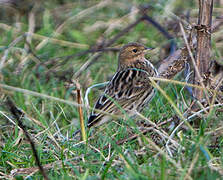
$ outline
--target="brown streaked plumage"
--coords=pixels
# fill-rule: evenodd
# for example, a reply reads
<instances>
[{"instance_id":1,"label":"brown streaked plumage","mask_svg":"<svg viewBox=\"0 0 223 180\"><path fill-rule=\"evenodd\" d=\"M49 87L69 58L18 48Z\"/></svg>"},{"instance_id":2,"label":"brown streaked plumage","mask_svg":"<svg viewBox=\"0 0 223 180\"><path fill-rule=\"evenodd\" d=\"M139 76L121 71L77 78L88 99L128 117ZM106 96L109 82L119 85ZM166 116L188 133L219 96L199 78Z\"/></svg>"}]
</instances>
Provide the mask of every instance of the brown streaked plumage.
<instances>
[{"instance_id":1,"label":"brown streaked plumage","mask_svg":"<svg viewBox=\"0 0 223 180\"><path fill-rule=\"evenodd\" d=\"M146 52L150 49L139 43L129 43L121 48L119 54L118 63L118 67L116 72L106 87L105 91L99 98L94 107L94 109L105 111L114 115L121 115L122 113L120 107L126 111L130 116L135 114L136 111L140 112L143 108L147 105L154 95L154 89L150 83L149 77L154 76L158 76L158 72L154 67L145 57ZM98 126L112 119L109 116L102 113L99 113L94 110L89 117L87 126L90 127L94 126ZM119 106L118 108L117 103Z\"/></svg>"}]
</instances>

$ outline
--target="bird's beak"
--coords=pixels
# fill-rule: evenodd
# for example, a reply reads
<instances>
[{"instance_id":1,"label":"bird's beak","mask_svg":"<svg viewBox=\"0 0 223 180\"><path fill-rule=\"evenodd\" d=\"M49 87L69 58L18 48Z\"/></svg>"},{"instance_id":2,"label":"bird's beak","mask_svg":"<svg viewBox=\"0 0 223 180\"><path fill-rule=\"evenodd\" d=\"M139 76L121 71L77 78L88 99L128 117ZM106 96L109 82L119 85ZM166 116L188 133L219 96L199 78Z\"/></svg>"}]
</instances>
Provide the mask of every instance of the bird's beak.
<instances>
[{"instance_id":1,"label":"bird's beak","mask_svg":"<svg viewBox=\"0 0 223 180\"><path fill-rule=\"evenodd\" d=\"M144 51L146 53L149 51L155 49L153 48L146 47Z\"/></svg>"}]
</instances>

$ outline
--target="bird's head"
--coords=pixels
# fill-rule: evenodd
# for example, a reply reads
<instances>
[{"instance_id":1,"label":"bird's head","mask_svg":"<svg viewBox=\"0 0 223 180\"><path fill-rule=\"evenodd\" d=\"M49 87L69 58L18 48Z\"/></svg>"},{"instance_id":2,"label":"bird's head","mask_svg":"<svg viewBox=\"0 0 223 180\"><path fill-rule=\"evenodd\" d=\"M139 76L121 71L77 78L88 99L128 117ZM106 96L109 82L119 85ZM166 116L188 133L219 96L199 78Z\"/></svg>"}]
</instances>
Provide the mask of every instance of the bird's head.
<instances>
[{"instance_id":1,"label":"bird's head","mask_svg":"<svg viewBox=\"0 0 223 180\"><path fill-rule=\"evenodd\" d=\"M145 59L145 54L149 51L147 50L151 50L151 48L148 48L141 44L137 43L128 43L128 44L123 46L120 50L119 55L119 67L126 67L130 66L135 63L139 61L144 61Z\"/></svg>"}]
</instances>

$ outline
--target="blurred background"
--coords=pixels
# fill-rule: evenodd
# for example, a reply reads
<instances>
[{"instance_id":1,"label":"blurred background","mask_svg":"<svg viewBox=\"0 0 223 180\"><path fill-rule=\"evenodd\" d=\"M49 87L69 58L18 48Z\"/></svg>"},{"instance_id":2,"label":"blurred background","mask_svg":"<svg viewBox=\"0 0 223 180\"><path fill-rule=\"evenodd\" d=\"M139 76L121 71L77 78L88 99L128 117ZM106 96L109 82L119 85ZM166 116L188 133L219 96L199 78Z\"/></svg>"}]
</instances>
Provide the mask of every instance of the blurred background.
<instances>
[{"instance_id":1,"label":"blurred background","mask_svg":"<svg viewBox=\"0 0 223 180\"><path fill-rule=\"evenodd\" d=\"M75 81L79 81L83 96L87 88L94 84L101 83L109 80L117 69L117 54L120 47L130 42L139 42L153 49L147 57L158 68L162 61L177 49L184 45L182 34L179 27L179 21L184 25L186 31L198 22L198 0L150 0L146 1L140 0L101 0L15 0L0 0L0 83L29 90L66 100L76 101ZM39 151L49 153L41 155L45 163L52 162L59 159L68 158L83 153L81 150L72 149L73 154L66 154L64 158L60 153L61 148L54 146L58 139L59 147L70 149L70 145L61 143L65 139L72 136L73 132L79 128L78 113L76 107L50 100L0 88L0 104L8 94L13 98L14 102L27 114L28 119L24 122L27 126L30 133L35 136L35 140L39 145ZM2 155L1 171L6 174L15 168L28 167L36 165L34 159L30 160L26 154L32 154L29 148L22 152L23 148L28 146L26 142L20 142L19 129L8 122L6 116L10 116L5 108L0 107L1 112L0 116L1 150L7 152L12 152L25 159L15 160L13 156L6 154ZM223 0L215 0L214 4L213 17L213 26L215 30L212 35L212 59L221 63L223 51L222 25L223 21ZM145 116L156 122L174 118L175 112L166 99L158 93L145 112ZM166 85L165 90L174 100L182 112L187 109L186 102L182 103L182 98L190 102L190 97L186 91L181 94L182 87L174 85ZM91 107L101 92L100 87L91 91L89 96ZM156 178L156 170L143 167L143 173L150 173L151 177ZM86 161L92 165L91 173L98 173L98 168L92 164L93 158ZM206 177L205 172L200 168L201 176L197 173L193 177ZM163 161L158 160L153 168L159 168ZM101 136L98 141L101 145L107 143ZM140 167L145 162L142 157L136 167ZM127 170L120 168L120 172L133 175ZM66 171L62 169L65 178L69 176ZM180 80L185 78L180 75L175 78ZM110 126L114 133L118 129ZM175 169L170 169L171 173L175 175ZM84 115L87 120L87 109ZM122 133L118 138L125 137ZM116 177L115 172L110 178ZM15 162L22 162L22 166ZM122 132L126 130L117 128ZM135 152L141 148L136 147ZM106 137L110 138L108 132ZM221 150L216 150L219 154ZM206 161L201 160L201 164ZM87 165L83 165L85 170ZM11 147L19 147L14 149Z\"/></svg>"}]
</instances>

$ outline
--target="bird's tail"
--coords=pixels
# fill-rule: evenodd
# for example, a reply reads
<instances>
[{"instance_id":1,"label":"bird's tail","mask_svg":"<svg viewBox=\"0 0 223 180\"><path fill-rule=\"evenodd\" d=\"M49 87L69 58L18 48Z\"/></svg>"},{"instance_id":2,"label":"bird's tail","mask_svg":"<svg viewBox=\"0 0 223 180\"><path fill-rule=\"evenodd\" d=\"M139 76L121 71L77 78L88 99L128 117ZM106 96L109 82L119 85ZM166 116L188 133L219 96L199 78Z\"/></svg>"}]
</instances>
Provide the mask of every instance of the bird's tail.
<instances>
[{"instance_id":1,"label":"bird's tail","mask_svg":"<svg viewBox=\"0 0 223 180\"><path fill-rule=\"evenodd\" d=\"M91 127L97 123L99 119L98 120L98 115L93 114L92 113L88 119L88 122L87 127L90 128Z\"/></svg>"},{"instance_id":2,"label":"bird's tail","mask_svg":"<svg viewBox=\"0 0 223 180\"><path fill-rule=\"evenodd\" d=\"M98 120L98 115L92 114L91 114L88 119L88 121L87 128L91 128L93 126L97 123L99 119ZM74 137L78 136L76 135L78 134L82 131L79 129L75 131L72 135Z\"/></svg>"}]
</instances>

